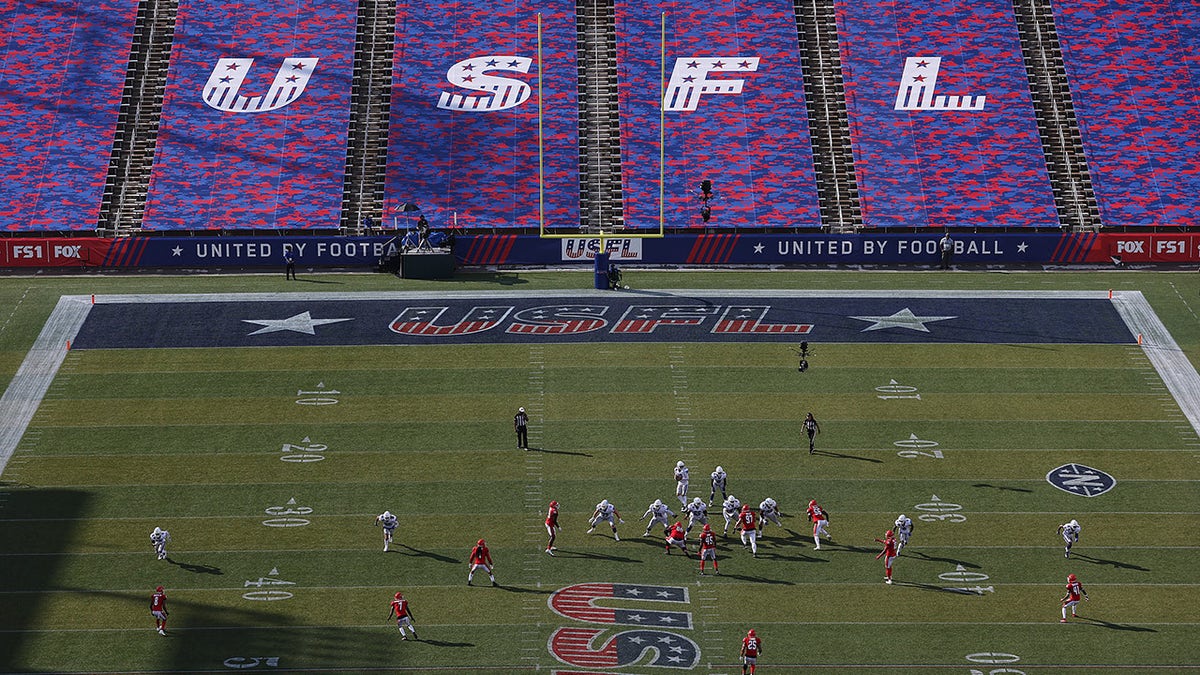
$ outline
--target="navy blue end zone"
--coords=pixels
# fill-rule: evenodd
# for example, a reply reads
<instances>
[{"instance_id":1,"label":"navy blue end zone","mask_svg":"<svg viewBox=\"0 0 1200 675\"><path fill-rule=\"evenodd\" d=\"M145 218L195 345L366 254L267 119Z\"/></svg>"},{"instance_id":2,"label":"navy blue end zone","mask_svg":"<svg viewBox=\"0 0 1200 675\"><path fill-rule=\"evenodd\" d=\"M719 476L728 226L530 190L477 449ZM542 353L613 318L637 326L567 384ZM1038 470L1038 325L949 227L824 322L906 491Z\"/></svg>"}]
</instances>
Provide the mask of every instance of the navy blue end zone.
<instances>
[{"instance_id":1,"label":"navy blue end zone","mask_svg":"<svg viewBox=\"0 0 1200 675\"><path fill-rule=\"evenodd\" d=\"M981 297L777 297L697 295L691 297L615 294L571 297L484 296L476 299L289 299L270 301L100 303L93 306L73 343L73 349L281 346L347 346L351 345L573 342L796 342L804 340L828 343L1037 343L1128 344L1137 342L1111 302L1103 299Z\"/></svg>"}]
</instances>

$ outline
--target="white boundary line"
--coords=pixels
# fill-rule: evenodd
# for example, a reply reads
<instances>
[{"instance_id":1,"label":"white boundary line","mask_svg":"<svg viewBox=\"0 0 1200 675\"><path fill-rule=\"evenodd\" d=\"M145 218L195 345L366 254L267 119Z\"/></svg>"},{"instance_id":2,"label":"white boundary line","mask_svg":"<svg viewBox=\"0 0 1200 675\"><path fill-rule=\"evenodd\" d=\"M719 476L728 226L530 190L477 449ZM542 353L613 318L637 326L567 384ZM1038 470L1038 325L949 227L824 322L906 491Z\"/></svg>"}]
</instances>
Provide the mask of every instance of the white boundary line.
<instances>
[{"instance_id":1,"label":"white boundary line","mask_svg":"<svg viewBox=\"0 0 1200 675\"><path fill-rule=\"evenodd\" d=\"M0 474L2 474L37 410L66 356L68 341L74 339L91 309L90 300L85 296L61 296L55 308L47 319L42 330L4 392L0 397Z\"/></svg>"},{"instance_id":2,"label":"white boundary line","mask_svg":"<svg viewBox=\"0 0 1200 675\"><path fill-rule=\"evenodd\" d=\"M1143 351L1166 386L1195 432L1200 436L1200 376L1140 291L1122 291L1113 295L1113 304L1133 334L1142 336L1141 345Z\"/></svg>"}]
</instances>

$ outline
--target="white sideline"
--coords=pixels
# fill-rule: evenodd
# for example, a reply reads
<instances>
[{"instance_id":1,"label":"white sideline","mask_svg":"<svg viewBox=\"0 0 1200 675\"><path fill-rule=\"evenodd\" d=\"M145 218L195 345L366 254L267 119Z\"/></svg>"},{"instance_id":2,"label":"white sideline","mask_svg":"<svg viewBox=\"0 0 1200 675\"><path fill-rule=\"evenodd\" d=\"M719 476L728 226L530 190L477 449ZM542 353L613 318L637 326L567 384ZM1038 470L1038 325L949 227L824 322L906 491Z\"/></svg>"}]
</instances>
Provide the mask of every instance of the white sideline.
<instances>
[{"instance_id":1,"label":"white sideline","mask_svg":"<svg viewBox=\"0 0 1200 675\"><path fill-rule=\"evenodd\" d=\"M0 474L2 474L56 375L67 353L67 341L74 339L92 307L88 296L61 296L55 308L47 319L40 333L0 399Z\"/></svg>"},{"instance_id":2,"label":"white sideline","mask_svg":"<svg viewBox=\"0 0 1200 675\"><path fill-rule=\"evenodd\" d=\"M89 296L62 296L0 400L0 475L4 471L66 355L66 341L74 339L91 309L92 302L107 304L135 304L213 302L268 302L295 301L469 299L481 296L479 291L439 291L389 292L157 294ZM1111 301L1133 335L1142 335L1142 349L1196 433L1200 436L1200 376L1140 291L1111 292ZM735 290L680 289L619 292L582 289L578 290L542 291L505 290L485 292L489 298L620 297L632 296L693 298L698 297L895 297L898 292L889 290ZM967 291L914 289L901 292L906 297L923 298L1104 299L1106 291Z\"/></svg>"},{"instance_id":3,"label":"white sideline","mask_svg":"<svg viewBox=\"0 0 1200 675\"><path fill-rule=\"evenodd\" d=\"M1113 293L1113 304L1133 334L1142 336L1141 348L1161 378L1195 432L1200 436L1200 375L1183 352L1140 291L1121 291Z\"/></svg>"}]
</instances>

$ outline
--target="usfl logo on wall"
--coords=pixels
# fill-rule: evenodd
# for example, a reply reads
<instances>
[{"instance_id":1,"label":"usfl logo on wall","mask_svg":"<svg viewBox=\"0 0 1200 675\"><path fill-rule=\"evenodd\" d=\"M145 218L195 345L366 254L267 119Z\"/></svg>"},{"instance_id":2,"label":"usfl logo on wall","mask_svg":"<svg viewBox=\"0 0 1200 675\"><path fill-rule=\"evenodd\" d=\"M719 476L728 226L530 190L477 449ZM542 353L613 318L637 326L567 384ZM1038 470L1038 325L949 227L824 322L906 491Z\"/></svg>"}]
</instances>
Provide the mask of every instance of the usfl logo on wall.
<instances>
[{"instance_id":1,"label":"usfl logo on wall","mask_svg":"<svg viewBox=\"0 0 1200 675\"><path fill-rule=\"evenodd\" d=\"M646 666L663 668L692 669L699 663L700 649L695 641L675 631L693 629L691 612L660 607L664 603L668 605L690 604L688 589L684 587L604 583L583 583L560 589L548 598L549 608L564 618L590 624L636 627L605 636L607 629L581 626L563 626L555 629L548 640L548 650L558 661L576 668L617 668L632 665L647 659ZM586 672L598 675L596 671L555 671L560 674L569 672L581 675Z\"/></svg>"},{"instance_id":2,"label":"usfl logo on wall","mask_svg":"<svg viewBox=\"0 0 1200 675\"><path fill-rule=\"evenodd\" d=\"M222 58L217 61L202 91L202 100L210 107L224 112L243 113L265 112L279 109L295 101L301 96L317 66L319 58L286 58L275 74L274 80L265 94L258 96L246 96L238 94L256 59L250 58Z\"/></svg>"}]
</instances>

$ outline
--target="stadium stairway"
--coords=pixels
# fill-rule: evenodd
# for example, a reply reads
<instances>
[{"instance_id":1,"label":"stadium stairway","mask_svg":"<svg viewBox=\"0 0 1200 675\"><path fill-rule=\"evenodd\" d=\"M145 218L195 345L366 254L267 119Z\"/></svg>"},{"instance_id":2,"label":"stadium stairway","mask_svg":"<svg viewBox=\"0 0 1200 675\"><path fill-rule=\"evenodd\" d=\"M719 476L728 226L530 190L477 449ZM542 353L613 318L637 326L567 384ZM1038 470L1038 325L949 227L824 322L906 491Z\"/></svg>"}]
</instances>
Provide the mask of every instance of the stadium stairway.
<instances>
[{"instance_id":1,"label":"stadium stairway","mask_svg":"<svg viewBox=\"0 0 1200 675\"><path fill-rule=\"evenodd\" d=\"M104 236L120 236L139 232L142 221L158 132L167 77L167 68L173 42L179 0L142 0L138 11L116 132L97 225L97 234Z\"/></svg>"},{"instance_id":2,"label":"stadium stairway","mask_svg":"<svg viewBox=\"0 0 1200 675\"><path fill-rule=\"evenodd\" d=\"M835 8L832 0L795 0L794 4L804 73L804 84L821 216L824 227L832 232L854 232L863 226L856 180L838 43Z\"/></svg>"},{"instance_id":3,"label":"stadium stairway","mask_svg":"<svg viewBox=\"0 0 1200 675\"><path fill-rule=\"evenodd\" d=\"M345 185L341 215L342 232L363 233L366 216L379 225L384 222L383 210L390 111L390 97L395 46L396 0L360 0L357 19L350 120L346 158Z\"/></svg>"},{"instance_id":4,"label":"stadium stairway","mask_svg":"<svg viewBox=\"0 0 1200 675\"><path fill-rule=\"evenodd\" d=\"M1101 225L1099 210L1093 189L1069 87L1061 47L1053 20L1052 8L1049 0L1012 0L1039 130L1060 222L1064 229L1075 232L1098 231Z\"/></svg>"},{"instance_id":5,"label":"stadium stairway","mask_svg":"<svg viewBox=\"0 0 1200 675\"><path fill-rule=\"evenodd\" d=\"M586 232L595 232L602 228L609 231L623 227L620 137L617 96L615 12L613 0L578 0L576 9L578 32L580 165L581 229Z\"/></svg>"}]
</instances>

